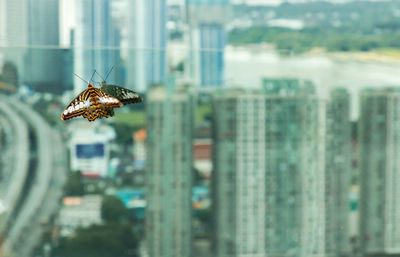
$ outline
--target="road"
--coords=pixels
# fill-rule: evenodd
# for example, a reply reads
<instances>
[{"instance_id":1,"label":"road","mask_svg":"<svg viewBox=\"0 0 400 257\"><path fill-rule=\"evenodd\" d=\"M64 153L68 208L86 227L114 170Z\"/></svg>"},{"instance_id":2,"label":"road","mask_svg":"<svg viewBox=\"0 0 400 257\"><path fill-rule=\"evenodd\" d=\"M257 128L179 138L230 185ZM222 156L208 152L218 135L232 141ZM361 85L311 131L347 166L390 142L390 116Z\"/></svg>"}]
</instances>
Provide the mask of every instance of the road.
<instances>
[{"instance_id":1,"label":"road","mask_svg":"<svg viewBox=\"0 0 400 257\"><path fill-rule=\"evenodd\" d=\"M29 190L26 194L20 209L16 216L14 221L10 227L4 243L4 253L6 257L30 257L35 246L40 242L42 232L44 231L43 222L50 220L57 210L62 194L63 185L66 179L67 171L63 164L66 159L66 151L60 134L48 125L44 119L27 105L20 102L15 98L4 100L10 107L14 109L18 116L27 123L35 139L36 161L34 176ZM0 99L2 103L4 99Z\"/></svg>"},{"instance_id":2,"label":"road","mask_svg":"<svg viewBox=\"0 0 400 257\"><path fill-rule=\"evenodd\" d=\"M27 174L29 162L29 142L28 129L27 125L7 103L4 97L0 97L0 125L2 128L4 141L1 147L1 172L2 176L0 184L0 197L7 209L14 210L18 200L21 196L23 187ZM4 219L6 223L13 213L9 211ZM5 227L0 228L0 236L4 231Z\"/></svg>"}]
</instances>

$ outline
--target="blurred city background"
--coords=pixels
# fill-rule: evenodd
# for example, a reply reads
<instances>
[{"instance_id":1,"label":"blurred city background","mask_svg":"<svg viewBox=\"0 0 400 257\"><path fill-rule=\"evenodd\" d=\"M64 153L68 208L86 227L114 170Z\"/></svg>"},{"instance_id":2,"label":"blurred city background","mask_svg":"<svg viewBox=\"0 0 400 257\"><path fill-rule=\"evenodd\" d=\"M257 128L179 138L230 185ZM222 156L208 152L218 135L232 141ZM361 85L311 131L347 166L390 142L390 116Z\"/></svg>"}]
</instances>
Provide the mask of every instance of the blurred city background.
<instances>
[{"instance_id":1,"label":"blurred city background","mask_svg":"<svg viewBox=\"0 0 400 257\"><path fill-rule=\"evenodd\" d=\"M400 85L400 1L302 0L0 0L0 257L307 257L400 256L400 157ZM89 80L95 68L103 76L112 69L107 82L137 91L144 97L144 102L116 109L114 117L89 123L81 117L66 121L60 119L62 111L75 96L88 86L72 73ZM95 75L94 80L100 82L102 77Z\"/></svg>"}]
</instances>

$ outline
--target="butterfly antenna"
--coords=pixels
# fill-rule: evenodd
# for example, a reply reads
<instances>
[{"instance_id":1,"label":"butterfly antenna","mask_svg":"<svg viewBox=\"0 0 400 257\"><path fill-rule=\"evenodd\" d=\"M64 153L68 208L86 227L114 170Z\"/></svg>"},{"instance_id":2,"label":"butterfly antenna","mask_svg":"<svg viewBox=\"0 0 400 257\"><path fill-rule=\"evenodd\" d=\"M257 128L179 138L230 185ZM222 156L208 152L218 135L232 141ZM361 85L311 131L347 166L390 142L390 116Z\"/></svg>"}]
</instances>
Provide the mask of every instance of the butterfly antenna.
<instances>
[{"instance_id":1,"label":"butterfly antenna","mask_svg":"<svg viewBox=\"0 0 400 257\"><path fill-rule=\"evenodd\" d=\"M95 70L95 73L104 81L106 80Z\"/></svg>"},{"instance_id":2,"label":"butterfly antenna","mask_svg":"<svg viewBox=\"0 0 400 257\"><path fill-rule=\"evenodd\" d=\"M94 71L89 82L90 83L93 79L94 76L96 72L96 69L94 69Z\"/></svg>"},{"instance_id":3,"label":"butterfly antenna","mask_svg":"<svg viewBox=\"0 0 400 257\"><path fill-rule=\"evenodd\" d=\"M107 74L104 81L106 81L106 80L110 74L114 67L114 65L113 65L109 72Z\"/></svg>"},{"instance_id":4,"label":"butterfly antenna","mask_svg":"<svg viewBox=\"0 0 400 257\"><path fill-rule=\"evenodd\" d=\"M73 74L88 84L89 84L91 83L87 81L75 73Z\"/></svg>"}]
</instances>

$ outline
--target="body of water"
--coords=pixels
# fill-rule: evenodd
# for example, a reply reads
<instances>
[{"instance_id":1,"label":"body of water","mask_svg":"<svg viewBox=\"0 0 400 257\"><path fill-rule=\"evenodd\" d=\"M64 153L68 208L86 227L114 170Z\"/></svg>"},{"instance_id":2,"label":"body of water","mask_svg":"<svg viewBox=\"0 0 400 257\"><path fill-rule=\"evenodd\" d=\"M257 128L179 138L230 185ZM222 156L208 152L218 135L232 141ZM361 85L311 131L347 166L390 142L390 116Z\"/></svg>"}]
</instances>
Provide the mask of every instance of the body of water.
<instances>
[{"instance_id":1,"label":"body of water","mask_svg":"<svg viewBox=\"0 0 400 257\"><path fill-rule=\"evenodd\" d=\"M226 65L225 74L227 86L232 87L260 88L261 84L262 78L292 78L309 79L313 81L316 86L317 92L321 98L326 98L330 89L337 87L344 87L350 92L352 99L352 119L356 119L358 115L358 93L363 88L370 87L379 87L400 86L400 61L361 61L349 58L342 60L323 54L313 54L297 56L282 56L273 49L256 50L228 47L225 53L225 61Z\"/></svg>"}]
</instances>

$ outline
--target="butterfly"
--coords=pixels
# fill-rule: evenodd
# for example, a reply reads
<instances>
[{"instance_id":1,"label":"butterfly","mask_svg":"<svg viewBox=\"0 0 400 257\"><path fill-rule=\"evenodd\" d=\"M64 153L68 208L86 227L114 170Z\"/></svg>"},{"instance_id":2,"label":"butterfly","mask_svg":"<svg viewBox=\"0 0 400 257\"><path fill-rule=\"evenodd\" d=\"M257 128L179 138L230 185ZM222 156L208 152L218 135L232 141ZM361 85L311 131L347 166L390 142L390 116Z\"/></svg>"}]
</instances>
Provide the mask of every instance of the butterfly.
<instances>
[{"instance_id":1,"label":"butterfly","mask_svg":"<svg viewBox=\"0 0 400 257\"><path fill-rule=\"evenodd\" d=\"M129 89L119 86L115 85L107 84L105 79L104 79L99 75L95 69L95 73L97 73L103 80L100 86L100 90L109 94L116 98L123 104L129 104L138 103L143 101L143 98L137 93ZM108 115L113 116L114 112L112 108L107 108L107 111ZM109 73L108 74L110 73L112 69L111 69ZM107 75L106 79L109 76Z\"/></svg>"},{"instance_id":2,"label":"butterfly","mask_svg":"<svg viewBox=\"0 0 400 257\"><path fill-rule=\"evenodd\" d=\"M88 88L79 94L66 108L62 114L61 117L62 120L67 120L78 116L82 116L87 119L91 122L98 118L111 116L108 110L111 110L113 115L112 108L118 108L123 105L121 101L109 94L101 90L94 87L88 81Z\"/></svg>"}]
</instances>

